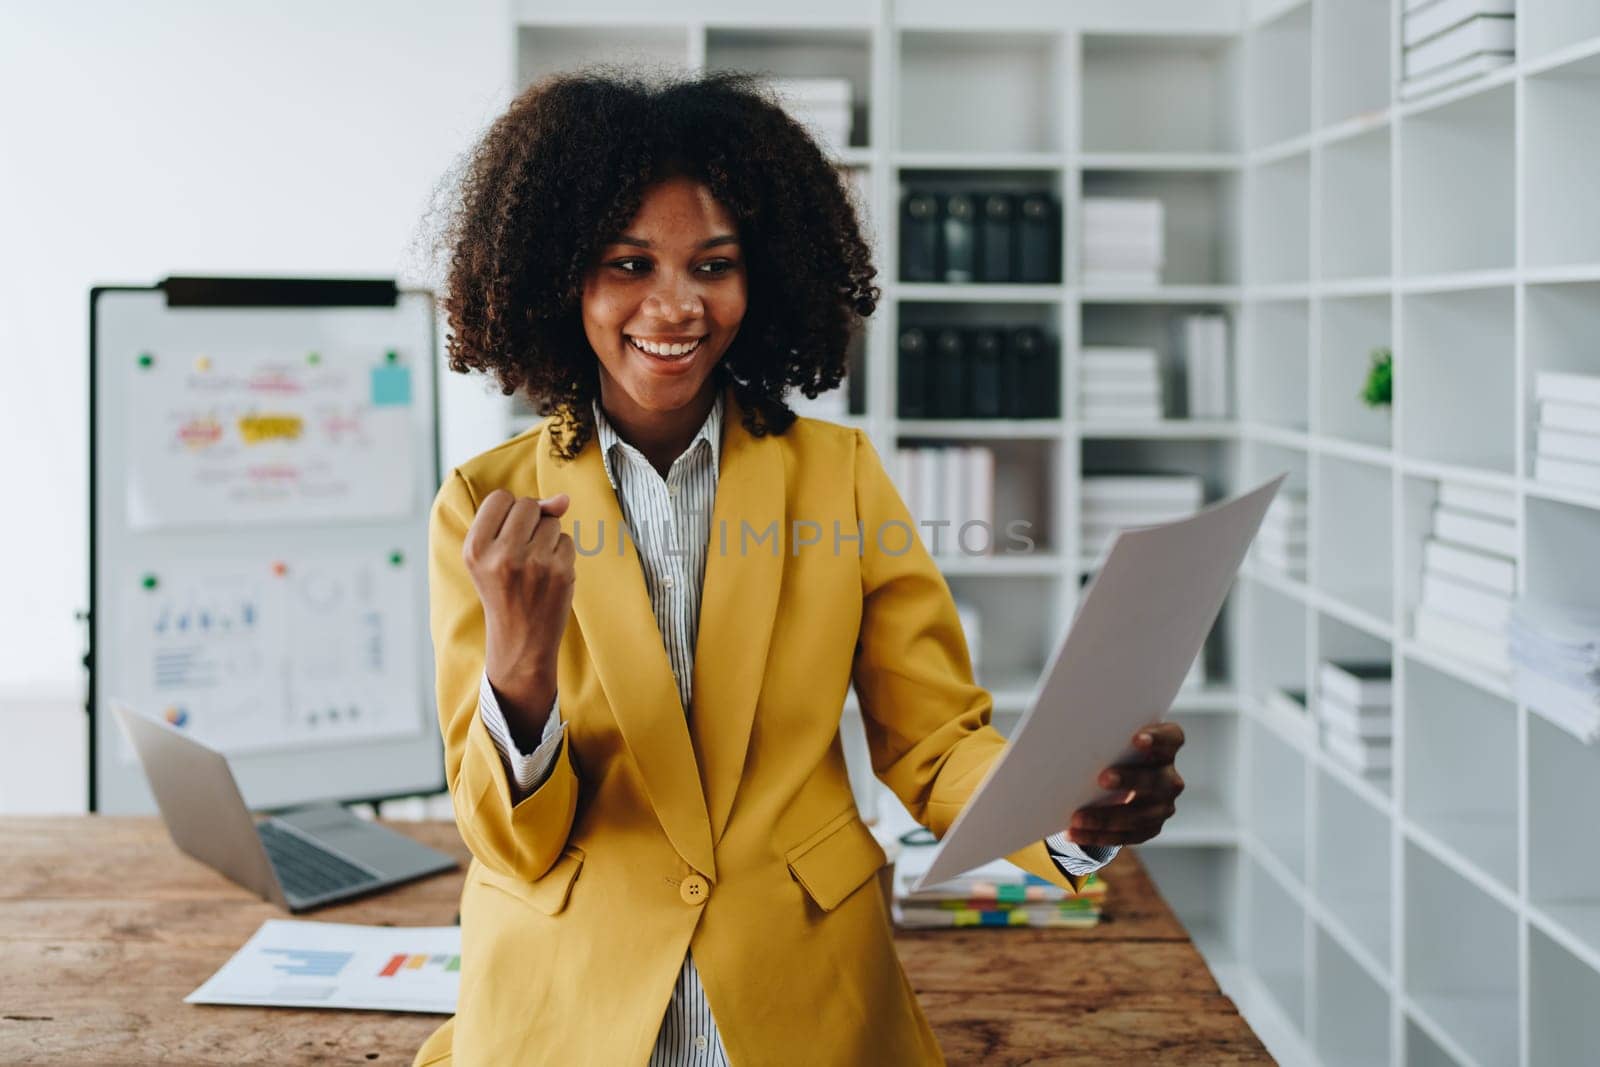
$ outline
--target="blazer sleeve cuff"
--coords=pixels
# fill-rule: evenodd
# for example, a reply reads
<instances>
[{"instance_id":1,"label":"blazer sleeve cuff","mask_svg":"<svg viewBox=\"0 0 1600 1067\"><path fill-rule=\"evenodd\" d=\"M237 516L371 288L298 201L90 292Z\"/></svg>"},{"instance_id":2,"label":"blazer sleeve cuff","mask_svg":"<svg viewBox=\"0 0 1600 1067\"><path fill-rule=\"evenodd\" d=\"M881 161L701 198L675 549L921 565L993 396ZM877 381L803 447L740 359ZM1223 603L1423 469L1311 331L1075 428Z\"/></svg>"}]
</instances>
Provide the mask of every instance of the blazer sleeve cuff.
<instances>
[{"instance_id":1,"label":"blazer sleeve cuff","mask_svg":"<svg viewBox=\"0 0 1600 1067\"><path fill-rule=\"evenodd\" d=\"M554 769L564 733L564 725L559 714L559 699L553 700L543 728L541 740L532 752L524 753L517 748L497 698L485 672L481 676L479 695L479 714L500 756L506 772L511 804L516 804L534 792L547 780Z\"/></svg>"},{"instance_id":2,"label":"blazer sleeve cuff","mask_svg":"<svg viewBox=\"0 0 1600 1067\"><path fill-rule=\"evenodd\" d=\"M1065 875L1084 876L1095 872L1110 862L1120 852L1120 846L1106 846L1080 845L1070 840L1065 832L1051 835L1045 839L1046 848L1052 859Z\"/></svg>"}]
</instances>

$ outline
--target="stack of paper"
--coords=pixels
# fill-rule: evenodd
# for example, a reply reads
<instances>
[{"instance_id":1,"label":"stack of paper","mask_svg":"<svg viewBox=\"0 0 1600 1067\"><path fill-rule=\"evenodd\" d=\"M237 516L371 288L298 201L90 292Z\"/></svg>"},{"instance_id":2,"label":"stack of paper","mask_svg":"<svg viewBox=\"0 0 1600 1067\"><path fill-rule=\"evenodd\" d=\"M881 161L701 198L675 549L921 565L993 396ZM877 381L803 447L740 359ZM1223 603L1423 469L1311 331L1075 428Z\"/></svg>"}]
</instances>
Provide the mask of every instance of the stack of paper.
<instances>
[{"instance_id":1,"label":"stack of paper","mask_svg":"<svg viewBox=\"0 0 1600 1067\"><path fill-rule=\"evenodd\" d=\"M1539 481L1600 493L1600 376L1569 373L1541 372L1536 375L1535 394L1540 406L1534 476Z\"/></svg>"},{"instance_id":2,"label":"stack of paper","mask_svg":"<svg viewBox=\"0 0 1600 1067\"><path fill-rule=\"evenodd\" d=\"M994 528L995 451L991 448L975 446L936 446L898 448L895 458L895 475L901 494L931 554L937 557L984 556L1007 550L1010 541L996 543L1006 532ZM888 551L900 551L900 544L885 540ZM894 537L893 530L882 534L886 539Z\"/></svg>"},{"instance_id":3,"label":"stack of paper","mask_svg":"<svg viewBox=\"0 0 1600 1067\"><path fill-rule=\"evenodd\" d=\"M1090 197L1083 201L1083 280L1086 285L1129 286L1152 286L1159 283L1164 260L1164 206L1159 199Z\"/></svg>"},{"instance_id":4,"label":"stack of paper","mask_svg":"<svg viewBox=\"0 0 1600 1067\"><path fill-rule=\"evenodd\" d=\"M1080 397L1080 413L1085 420L1153 421L1162 418L1164 407L1158 355L1154 348L1118 347L1084 347L1081 354Z\"/></svg>"},{"instance_id":5,"label":"stack of paper","mask_svg":"<svg viewBox=\"0 0 1600 1067\"><path fill-rule=\"evenodd\" d=\"M1515 49L1515 0L1404 0L1402 97L1414 98L1512 63Z\"/></svg>"},{"instance_id":6,"label":"stack of paper","mask_svg":"<svg viewBox=\"0 0 1600 1067\"><path fill-rule=\"evenodd\" d=\"M1318 712L1325 749L1336 759L1359 774L1385 778L1391 770L1392 711L1391 667L1387 661L1325 661L1320 665Z\"/></svg>"},{"instance_id":7,"label":"stack of paper","mask_svg":"<svg viewBox=\"0 0 1600 1067\"><path fill-rule=\"evenodd\" d=\"M1227 318L1220 313L1185 315L1181 321L1182 342L1187 381L1188 418L1227 418L1229 411L1228 395Z\"/></svg>"},{"instance_id":8,"label":"stack of paper","mask_svg":"<svg viewBox=\"0 0 1600 1067\"><path fill-rule=\"evenodd\" d=\"M1516 585L1516 503L1510 493L1442 482L1433 515L1432 535L1424 542L1420 596L1414 615L1414 633L1418 642L1502 674L1510 669L1506 637Z\"/></svg>"},{"instance_id":9,"label":"stack of paper","mask_svg":"<svg viewBox=\"0 0 1600 1067\"><path fill-rule=\"evenodd\" d=\"M1082 487L1082 553L1086 558L1097 559L1107 551L1118 530L1158 524L1185 517L1199 510L1204 505L1204 484L1197 475L1140 474L1115 476L1101 475L1085 476Z\"/></svg>"},{"instance_id":10,"label":"stack of paper","mask_svg":"<svg viewBox=\"0 0 1600 1067\"><path fill-rule=\"evenodd\" d=\"M1308 536L1307 498L1304 490L1283 489L1270 505L1253 546L1253 556L1262 565L1287 577L1299 580L1305 580Z\"/></svg>"},{"instance_id":11,"label":"stack of paper","mask_svg":"<svg viewBox=\"0 0 1600 1067\"><path fill-rule=\"evenodd\" d=\"M1099 875L1090 875L1078 895L1022 870L1005 860L996 860L957 878L914 892L912 888L928 867L937 849L933 845L903 846L895 860L893 913L895 923L906 928L947 928L977 926L1093 927L1098 924L1107 887Z\"/></svg>"},{"instance_id":12,"label":"stack of paper","mask_svg":"<svg viewBox=\"0 0 1600 1067\"><path fill-rule=\"evenodd\" d=\"M852 95L850 82L847 78L805 77L772 79L771 85L787 112L807 130L825 152L836 153L849 146L852 123Z\"/></svg>"},{"instance_id":13,"label":"stack of paper","mask_svg":"<svg viewBox=\"0 0 1600 1067\"><path fill-rule=\"evenodd\" d=\"M1600 609L1524 599L1515 603L1510 626L1513 684L1517 699L1588 745L1600 737Z\"/></svg>"}]
</instances>

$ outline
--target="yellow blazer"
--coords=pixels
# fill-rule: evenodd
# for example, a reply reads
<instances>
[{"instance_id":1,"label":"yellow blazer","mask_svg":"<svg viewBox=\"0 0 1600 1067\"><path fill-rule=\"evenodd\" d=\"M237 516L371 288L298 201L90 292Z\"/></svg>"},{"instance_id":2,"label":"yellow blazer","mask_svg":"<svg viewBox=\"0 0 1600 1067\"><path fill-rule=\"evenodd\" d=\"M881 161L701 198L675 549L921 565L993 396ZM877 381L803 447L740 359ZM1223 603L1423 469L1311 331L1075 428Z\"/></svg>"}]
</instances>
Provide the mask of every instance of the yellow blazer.
<instances>
[{"instance_id":1,"label":"yellow blazer","mask_svg":"<svg viewBox=\"0 0 1600 1067\"><path fill-rule=\"evenodd\" d=\"M942 836L1005 743L990 725L992 697L975 683L952 596L868 438L859 431L801 417L784 436L752 437L730 388L694 663L692 714L684 715L638 561L593 436L570 463L549 454L549 420L455 469L438 494L430 518L431 623L448 782L461 835L473 855L461 900L462 966L458 1011L419 1050L416 1064L645 1064L686 951L691 949L732 1065L777 1064L941 1064L942 1055L898 960L878 872L886 856L856 812L839 736L840 709L854 680L875 772L925 827ZM461 559L462 542L480 500L497 486L521 497L571 496L562 528L579 541L573 611L558 654L558 693L567 730L554 772L535 793L513 806L502 761L477 712L485 639L481 605ZM1010 858L1057 885L1075 888L1038 842ZM833 548L833 520L847 537L864 524L865 538ZM776 519L783 540L758 541ZM741 554L741 520L751 529Z\"/></svg>"}]
</instances>

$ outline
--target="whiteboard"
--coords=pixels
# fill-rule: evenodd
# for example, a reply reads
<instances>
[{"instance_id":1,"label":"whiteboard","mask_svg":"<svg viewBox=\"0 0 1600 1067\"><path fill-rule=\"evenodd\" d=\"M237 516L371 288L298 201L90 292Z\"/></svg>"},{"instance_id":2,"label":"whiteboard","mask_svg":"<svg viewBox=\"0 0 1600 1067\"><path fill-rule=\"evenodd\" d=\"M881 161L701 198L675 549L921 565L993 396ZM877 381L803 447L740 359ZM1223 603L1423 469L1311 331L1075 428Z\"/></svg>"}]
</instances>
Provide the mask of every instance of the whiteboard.
<instances>
[{"instance_id":1,"label":"whiteboard","mask_svg":"<svg viewBox=\"0 0 1600 1067\"><path fill-rule=\"evenodd\" d=\"M91 296L90 807L111 814L155 811L140 765L108 709L116 699L162 719L227 755L248 805L267 810L318 800L365 800L444 789L442 752L434 709L431 644L427 627L427 517L440 477L433 300L428 293L396 290L391 283L236 279L173 279L151 288L99 288Z\"/></svg>"}]
</instances>

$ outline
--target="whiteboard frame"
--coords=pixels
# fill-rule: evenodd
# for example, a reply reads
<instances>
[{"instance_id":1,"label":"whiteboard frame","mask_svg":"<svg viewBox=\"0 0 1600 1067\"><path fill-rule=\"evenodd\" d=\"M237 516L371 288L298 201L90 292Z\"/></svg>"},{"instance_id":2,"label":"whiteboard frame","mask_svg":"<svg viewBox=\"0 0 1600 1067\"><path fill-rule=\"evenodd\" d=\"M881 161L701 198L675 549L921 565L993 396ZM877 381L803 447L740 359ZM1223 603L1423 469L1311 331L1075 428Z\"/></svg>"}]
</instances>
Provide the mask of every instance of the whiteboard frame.
<instances>
[{"instance_id":1,"label":"whiteboard frame","mask_svg":"<svg viewBox=\"0 0 1600 1067\"><path fill-rule=\"evenodd\" d=\"M153 286L107 285L90 288L89 369L89 526L88 549L89 576L88 649L83 661L87 672L88 811L99 812L107 797L102 781L101 760L112 759L112 731L116 730L108 702L117 695L105 692L97 657L106 648L100 630L109 613L102 610L101 455L101 433L103 372L98 347L102 339L101 300L110 293L168 294L174 284L192 294L223 294L219 300L193 306L249 312L289 308L309 311L393 307L399 312L405 299L427 301L427 336L417 338L418 356L411 369L427 388L426 467L427 482L435 493L442 480L437 316L432 292L398 287L392 280L256 278L169 278ZM252 776L251 765L264 754L246 753L230 758L247 800L256 811L280 811L319 801L375 803L400 797L446 791L442 741L437 724L426 576L427 516L433 498L431 491L418 504L419 511L393 524L414 525L415 549L407 554L418 563L415 655L421 668L417 682L422 724L421 734L357 742L380 747L379 755L394 755L396 742L428 748L431 773L413 774L423 763L407 751L409 762L397 765L405 779L376 789L305 791L291 795L261 785L259 770ZM354 750L351 745L320 745L303 749L308 755L327 754L330 767L318 780L337 782L337 764ZM112 813L155 812L154 801L137 767L133 771L143 787L142 806L117 805ZM286 747L263 755L276 759L298 750ZM422 472L416 474L420 493Z\"/></svg>"}]
</instances>

